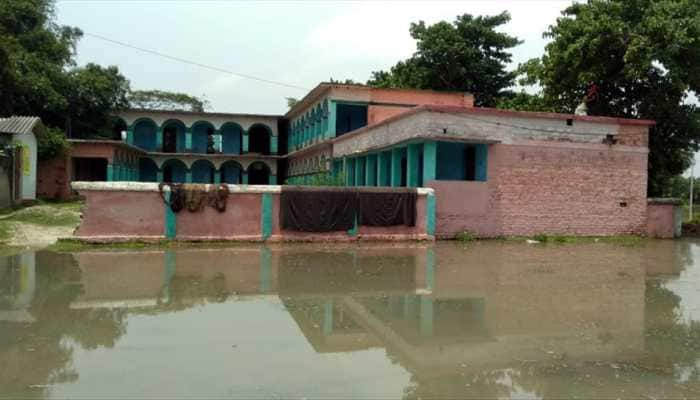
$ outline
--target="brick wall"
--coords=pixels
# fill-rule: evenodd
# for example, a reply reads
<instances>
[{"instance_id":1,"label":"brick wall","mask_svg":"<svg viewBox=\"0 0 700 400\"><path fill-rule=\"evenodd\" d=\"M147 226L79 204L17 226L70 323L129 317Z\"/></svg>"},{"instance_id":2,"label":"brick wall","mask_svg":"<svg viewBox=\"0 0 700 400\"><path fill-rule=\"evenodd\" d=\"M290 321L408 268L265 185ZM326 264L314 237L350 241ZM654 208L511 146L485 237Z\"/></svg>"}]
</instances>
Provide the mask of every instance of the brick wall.
<instances>
[{"instance_id":1,"label":"brick wall","mask_svg":"<svg viewBox=\"0 0 700 400\"><path fill-rule=\"evenodd\" d=\"M646 215L647 151L642 148L593 144L576 144L537 142L516 145L496 144L489 147L488 181L484 183L472 182L433 182L429 185L436 189L437 209L437 237L447 237L466 230L481 236L515 236L541 234L585 235L646 234Z\"/></svg>"},{"instance_id":2,"label":"brick wall","mask_svg":"<svg viewBox=\"0 0 700 400\"><path fill-rule=\"evenodd\" d=\"M68 200L71 196L71 191L69 186L71 173L68 158L64 157L59 157L49 160L40 161L38 165L37 184L37 196L41 198L59 200Z\"/></svg>"}]
</instances>

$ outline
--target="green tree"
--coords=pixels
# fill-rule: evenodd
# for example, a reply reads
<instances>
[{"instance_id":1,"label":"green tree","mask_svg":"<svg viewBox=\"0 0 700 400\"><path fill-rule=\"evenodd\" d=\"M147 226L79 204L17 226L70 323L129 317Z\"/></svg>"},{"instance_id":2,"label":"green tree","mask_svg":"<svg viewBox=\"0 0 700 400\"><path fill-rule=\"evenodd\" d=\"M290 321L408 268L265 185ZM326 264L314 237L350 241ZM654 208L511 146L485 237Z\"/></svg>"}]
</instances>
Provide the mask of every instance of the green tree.
<instances>
[{"instance_id":1,"label":"green tree","mask_svg":"<svg viewBox=\"0 0 700 400\"><path fill-rule=\"evenodd\" d=\"M388 71L375 71L368 82L371 86L427 89L438 90L471 92L475 97L475 104L481 106L494 106L504 90L513 85L515 74L506 70L506 66L511 60L511 54L508 50L521 43L517 38L495 30L510 20L510 15L506 12L493 16L474 16L466 14L458 16L453 23L444 21L428 26L422 21L411 24L410 34L417 42L417 50L412 57L399 62Z\"/></svg>"},{"instance_id":2,"label":"green tree","mask_svg":"<svg viewBox=\"0 0 700 400\"><path fill-rule=\"evenodd\" d=\"M91 63L83 67L77 67L74 60L75 46L83 33L77 28L57 25L54 21L54 0L13 0L0 2L0 115L37 115L49 127L61 129L70 136L89 137L103 131L111 113L126 105L125 97L129 87L128 82L115 67L104 68ZM50 140L41 140L39 152L44 156L59 152L62 141L55 137L55 129ZM44 146L58 146L53 149Z\"/></svg>"},{"instance_id":3,"label":"green tree","mask_svg":"<svg viewBox=\"0 0 700 400\"><path fill-rule=\"evenodd\" d=\"M210 108L209 101L205 99L183 93L157 90L135 90L129 93L129 103L132 108L177 111L181 111L202 112Z\"/></svg>"},{"instance_id":4,"label":"green tree","mask_svg":"<svg viewBox=\"0 0 700 400\"><path fill-rule=\"evenodd\" d=\"M539 82L543 88L543 103L535 106L544 106L562 112L572 112L583 100L589 88L595 85L598 93L587 101L589 115L652 119L658 123L651 131L649 162L649 195L661 195L670 178L681 173L689 167L692 154L697 151L700 138L700 123L695 106L687 102L688 93L700 90L700 0L591 0L586 3L576 3L563 11L563 15L544 35L553 41L548 44L542 60L532 60L526 67L530 82Z\"/></svg>"}]
</instances>

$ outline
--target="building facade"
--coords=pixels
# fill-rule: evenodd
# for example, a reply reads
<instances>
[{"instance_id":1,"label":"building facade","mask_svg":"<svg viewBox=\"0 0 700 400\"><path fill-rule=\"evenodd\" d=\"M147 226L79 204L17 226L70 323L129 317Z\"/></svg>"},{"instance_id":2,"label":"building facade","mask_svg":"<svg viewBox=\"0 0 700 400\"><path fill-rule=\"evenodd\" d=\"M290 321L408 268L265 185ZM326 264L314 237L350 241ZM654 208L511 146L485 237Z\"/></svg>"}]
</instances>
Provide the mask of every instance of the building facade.
<instances>
[{"instance_id":1,"label":"building facade","mask_svg":"<svg viewBox=\"0 0 700 400\"><path fill-rule=\"evenodd\" d=\"M382 88L320 83L283 116L131 110L118 114L125 137L123 142L114 142L112 155L103 156L104 173L91 180L125 181L254 184L278 184L413 187L430 187L436 191L436 237L451 237L465 230L479 236L526 235L541 233L584 235L647 234L647 170L649 129L653 121L547 113L523 112L474 107L472 94ZM71 180L84 175L74 171L85 169L74 162ZM76 143L72 152L92 143Z\"/></svg>"}]
</instances>

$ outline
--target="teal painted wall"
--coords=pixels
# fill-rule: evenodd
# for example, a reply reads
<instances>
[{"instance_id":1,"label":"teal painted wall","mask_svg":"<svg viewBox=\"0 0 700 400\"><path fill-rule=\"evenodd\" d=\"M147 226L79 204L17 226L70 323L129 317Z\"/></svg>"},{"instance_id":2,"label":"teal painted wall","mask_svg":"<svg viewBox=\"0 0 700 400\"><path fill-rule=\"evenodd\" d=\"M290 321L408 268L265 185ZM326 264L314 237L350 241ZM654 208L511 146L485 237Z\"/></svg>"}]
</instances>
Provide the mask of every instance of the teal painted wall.
<instances>
[{"instance_id":1,"label":"teal painted wall","mask_svg":"<svg viewBox=\"0 0 700 400\"><path fill-rule=\"evenodd\" d=\"M207 133L211 128L209 125L200 123L195 126L192 133L192 152L197 153L206 153L207 149Z\"/></svg>"},{"instance_id":2,"label":"teal painted wall","mask_svg":"<svg viewBox=\"0 0 700 400\"><path fill-rule=\"evenodd\" d=\"M240 184L242 179L242 170L239 165L233 162L227 162L222 165L220 169L221 171L221 180L223 183L236 184Z\"/></svg>"},{"instance_id":3,"label":"teal painted wall","mask_svg":"<svg viewBox=\"0 0 700 400\"><path fill-rule=\"evenodd\" d=\"M472 146L475 150L475 179L477 181L487 181L488 155L488 144L479 144L471 145L460 143L437 142L437 154L436 177L439 180L466 180L465 149Z\"/></svg>"},{"instance_id":4,"label":"teal painted wall","mask_svg":"<svg viewBox=\"0 0 700 400\"><path fill-rule=\"evenodd\" d=\"M192 183L214 183L213 176L214 167L207 161L199 160L192 164Z\"/></svg>"},{"instance_id":5,"label":"teal painted wall","mask_svg":"<svg viewBox=\"0 0 700 400\"><path fill-rule=\"evenodd\" d=\"M154 122L148 121L140 121L135 125L133 130L134 134L134 145L147 151L156 151L156 137L157 127Z\"/></svg>"},{"instance_id":6,"label":"teal painted wall","mask_svg":"<svg viewBox=\"0 0 700 400\"><path fill-rule=\"evenodd\" d=\"M153 160L146 158L140 158L139 161L139 180L143 182L158 182L158 170L157 166Z\"/></svg>"}]
</instances>

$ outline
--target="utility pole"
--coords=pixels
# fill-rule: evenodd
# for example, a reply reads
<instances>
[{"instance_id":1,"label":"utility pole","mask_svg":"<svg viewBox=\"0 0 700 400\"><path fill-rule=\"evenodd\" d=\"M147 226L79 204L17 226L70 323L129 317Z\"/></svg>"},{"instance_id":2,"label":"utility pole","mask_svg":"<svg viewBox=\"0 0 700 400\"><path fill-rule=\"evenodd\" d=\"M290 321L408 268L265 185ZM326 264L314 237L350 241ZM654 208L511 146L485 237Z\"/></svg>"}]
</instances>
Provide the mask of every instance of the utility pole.
<instances>
[{"instance_id":1,"label":"utility pole","mask_svg":"<svg viewBox=\"0 0 700 400\"><path fill-rule=\"evenodd\" d=\"M693 218L693 204L694 182L694 170L695 160L693 156L693 160L691 166L690 180L689 207L689 220L690 222Z\"/></svg>"}]
</instances>

